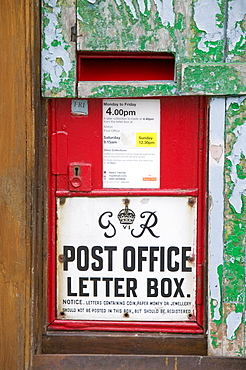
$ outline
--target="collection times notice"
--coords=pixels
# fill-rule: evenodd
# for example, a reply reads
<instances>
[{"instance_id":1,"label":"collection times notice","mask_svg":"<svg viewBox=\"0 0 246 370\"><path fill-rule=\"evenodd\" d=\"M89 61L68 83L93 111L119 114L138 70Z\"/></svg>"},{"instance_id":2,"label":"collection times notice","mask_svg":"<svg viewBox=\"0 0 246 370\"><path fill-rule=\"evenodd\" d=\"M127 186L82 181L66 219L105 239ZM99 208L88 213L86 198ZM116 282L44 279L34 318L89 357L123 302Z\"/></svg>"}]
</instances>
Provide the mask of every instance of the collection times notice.
<instances>
[{"instance_id":1,"label":"collection times notice","mask_svg":"<svg viewBox=\"0 0 246 370\"><path fill-rule=\"evenodd\" d=\"M118 99L103 100L103 188L159 188L160 184L160 100L127 99L127 100Z\"/></svg>"},{"instance_id":2,"label":"collection times notice","mask_svg":"<svg viewBox=\"0 0 246 370\"><path fill-rule=\"evenodd\" d=\"M66 198L65 203L57 200L57 220L58 224L57 235L57 315L61 318L77 320L148 321L188 321L190 314L195 315L195 298L196 276L195 260L196 246L196 204L191 208L188 204L188 197L132 197L128 198L116 197L89 198L85 197Z\"/></svg>"}]
</instances>

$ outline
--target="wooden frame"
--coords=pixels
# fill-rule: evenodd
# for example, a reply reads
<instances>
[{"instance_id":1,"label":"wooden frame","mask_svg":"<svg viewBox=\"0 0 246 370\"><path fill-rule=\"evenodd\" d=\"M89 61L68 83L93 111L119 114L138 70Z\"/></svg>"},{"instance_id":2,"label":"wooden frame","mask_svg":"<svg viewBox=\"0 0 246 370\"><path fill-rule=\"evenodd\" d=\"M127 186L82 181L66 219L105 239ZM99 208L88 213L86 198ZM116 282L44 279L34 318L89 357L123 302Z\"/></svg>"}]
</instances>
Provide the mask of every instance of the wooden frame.
<instances>
[{"instance_id":1,"label":"wooden frame","mask_svg":"<svg viewBox=\"0 0 246 370\"><path fill-rule=\"evenodd\" d=\"M0 100L1 104L0 187L0 228L2 252L1 257L1 334L0 369L28 369L33 368L37 370L50 368L71 369L75 370L83 367L87 369L116 369L124 366L129 369L146 368L185 369L189 368L206 369L219 368L228 369L235 368L239 370L245 368L245 357L203 357L197 354L206 355L206 338L198 336L178 335L126 333L89 333L46 333L46 271L47 247L47 188L46 171L47 165L46 102L41 103L39 78L40 32L39 22L40 18L40 1L21 0L17 3L3 0L0 3L0 38L2 54L0 59L1 81ZM235 353L237 337L234 342L227 339L223 349L219 343L216 354L228 354L227 347L231 354ZM217 331L211 339L224 337L226 327L216 326ZM226 84L227 80L220 72L222 79ZM213 348L213 355L217 349ZM129 356L130 353L139 354Z\"/></svg>"}]
</instances>

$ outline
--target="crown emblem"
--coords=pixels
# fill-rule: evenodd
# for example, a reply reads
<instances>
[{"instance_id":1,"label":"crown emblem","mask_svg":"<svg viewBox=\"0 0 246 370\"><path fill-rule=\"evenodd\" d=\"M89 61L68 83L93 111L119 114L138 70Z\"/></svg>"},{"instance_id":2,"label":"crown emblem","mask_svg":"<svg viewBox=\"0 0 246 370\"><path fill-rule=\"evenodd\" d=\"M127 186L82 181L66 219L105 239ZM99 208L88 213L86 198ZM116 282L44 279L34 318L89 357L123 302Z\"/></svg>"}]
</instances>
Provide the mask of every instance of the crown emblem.
<instances>
[{"instance_id":1,"label":"crown emblem","mask_svg":"<svg viewBox=\"0 0 246 370\"><path fill-rule=\"evenodd\" d=\"M125 206L125 208L120 211L117 216L121 224L131 224L133 223L135 218L135 214L132 210L128 208L128 204L130 203L129 199L125 199L124 198L123 203Z\"/></svg>"}]
</instances>

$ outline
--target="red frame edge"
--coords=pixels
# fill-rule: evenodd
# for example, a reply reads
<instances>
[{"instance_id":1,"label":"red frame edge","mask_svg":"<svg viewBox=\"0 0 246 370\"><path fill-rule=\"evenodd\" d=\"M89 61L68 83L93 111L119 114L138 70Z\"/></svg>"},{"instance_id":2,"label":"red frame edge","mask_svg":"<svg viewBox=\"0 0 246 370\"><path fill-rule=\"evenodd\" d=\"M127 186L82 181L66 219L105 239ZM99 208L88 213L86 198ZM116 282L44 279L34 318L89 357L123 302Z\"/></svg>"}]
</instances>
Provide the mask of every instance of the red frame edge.
<instances>
[{"instance_id":1,"label":"red frame edge","mask_svg":"<svg viewBox=\"0 0 246 370\"><path fill-rule=\"evenodd\" d=\"M67 192L60 192L56 193L56 177L51 175L51 146L49 142L48 155L49 155L48 168L48 185L49 189L48 210L48 270L47 293L47 308L48 330L104 331L155 332L200 334L204 333L204 318L205 314L204 305L204 275L206 229L206 215L207 197L206 184L207 174L206 170L207 164L207 134L208 120L207 115L208 111L207 106L207 99L204 97L199 97L199 139L200 140L202 134L202 147L198 151L198 189L193 189L187 190L188 195L196 195L202 193L198 198L197 239L197 256L196 265L197 269L196 292L196 321L180 322L158 322L160 321L150 322L141 321L133 322L106 321L88 320L61 320L56 318L56 213L56 196L72 196ZM55 99L51 99L49 103L48 117L49 121L48 129L49 135L49 139L54 131L55 113ZM152 196L169 195L187 195L186 192L162 190L150 192ZM117 195L114 191L97 191L84 194L82 196L104 196ZM135 196L137 191L122 191L122 193ZM138 191L138 194L148 192L146 191ZM201 117L200 111L204 112ZM118 196L121 191L117 191ZM77 192L76 196L81 195Z\"/></svg>"}]
</instances>

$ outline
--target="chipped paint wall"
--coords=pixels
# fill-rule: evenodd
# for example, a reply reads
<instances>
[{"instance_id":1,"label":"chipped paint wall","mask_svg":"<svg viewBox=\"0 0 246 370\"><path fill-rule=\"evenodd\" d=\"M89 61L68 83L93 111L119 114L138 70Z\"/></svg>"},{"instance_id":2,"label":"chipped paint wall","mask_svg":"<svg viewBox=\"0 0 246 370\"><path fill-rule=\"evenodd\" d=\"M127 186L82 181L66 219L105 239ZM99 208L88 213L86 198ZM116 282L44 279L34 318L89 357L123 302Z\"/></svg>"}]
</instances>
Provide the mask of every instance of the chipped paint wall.
<instances>
[{"instance_id":1,"label":"chipped paint wall","mask_svg":"<svg viewBox=\"0 0 246 370\"><path fill-rule=\"evenodd\" d=\"M245 65L246 57L245 39L246 21L246 5L244 0L131 0L78 0L76 5L76 0L43 0L42 22L43 34L42 57L42 81L43 97L77 97L76 80L76 51L107 51L170 52L174 53L176 64L176 76L172 86L164 81L160 84L150 83L148 89L140 83L136 84L119 84L101 83L84 86L82 82L78 89L80 97L100 97L178 95L200 94L217 95L246 94L246 69ZM77 29L77 38L74 30Z\"/></svg>"},{"instance_id":2,"label":"chipped paint wall","mask_svg":"<svg viewBox=\"0 0 246 370\"><path fill-rule=\"evenodd\" d=\"M245 248L246 240L245 235L246 221L245 216L246 176L246 4L244 0L77 0L76 8L76 0L43 0L42 23L43 34L42 43L42 89L44 97L128 97L182 95L211 95L209 125L209 188L208 263L209 279L208 296L208 347L210 355L225 356L245 356L246 343L245 310ZM175 56L176 67L175 80L152 82L143 81L133 82L80 82L76 82L76 51L105 51L172 52ZM77 38L74 30L77 25Z\"/></svg>"},{"instance_id":3,"label":"chipped paint wall","mask_svg":"<svg viewBox=\"0 0 246 370\"><path fill-rule=\"evenodd\" d=\"M177 62L185 62L192 61L201 62L213 61L223 62L225 43L224 35L226 26L224 21L225 15L226 2L214 0L188 0L184 1L160 0L137 1L121 0L78 0L78 50L117 50L150 51L166 51L175 53ZM204 16L207 12L208 16Z\"/></svg>"},{"instance_id":4,"label":"chipped paint wall","mask_svg":"<svg viewBox=\"0 0 246 370\"><path fill-rule=\"evenodd\" d=\"M246 96L241 97L213 98L210 105L210 126L209 191L210 195L209 224L209 255L208 259L209 271L209 339L209 354L216 355L245 356L246 339L245 334L245 288L246 284L245 269L246 239L246 144Z\"/></svg>"},{"instance_id":5,"label":"chipped paint wall","mask_svg":"<svg viewBox=\"0 0 246 370\"><path fill-rule=\"evenodd\" d=\"M76 77L76 43L71 40L71 28L76 25L75 6L75 0L67 0L63 1L51 0L43 0L42 19L42 41L41 66L42 70L41 77L42 93L44 97L71 97L75 95Z\"/></svg>"}]
</instances>

